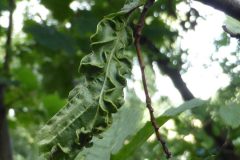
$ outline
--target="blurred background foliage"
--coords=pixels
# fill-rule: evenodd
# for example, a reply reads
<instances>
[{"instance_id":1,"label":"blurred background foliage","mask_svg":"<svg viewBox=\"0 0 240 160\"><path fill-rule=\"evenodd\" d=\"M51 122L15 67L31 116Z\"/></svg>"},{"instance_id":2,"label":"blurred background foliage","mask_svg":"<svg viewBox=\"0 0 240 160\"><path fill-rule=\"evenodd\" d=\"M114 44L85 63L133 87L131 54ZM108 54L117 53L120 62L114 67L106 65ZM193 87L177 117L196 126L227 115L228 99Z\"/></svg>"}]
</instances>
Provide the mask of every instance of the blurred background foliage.
<instances>
[{"instance_id":1,"label":"blurred background foliage","mask_svg":"<svg viewBox=\"0 0 240 160\"><path fill-rule=\"evenodd\" d=\"M68 93L78 81L79 75L77 70L82 57L90 52L89 37L95 32L97 23L105 15L119 10L123 5L125 0L17 0L15 6L18 7L22 4L27 4L22 12L23 20L23 28L12 36L12 53L8 78L4 74L3 67L6 44L7 26L0 25L0 82L7 85L4 95L4 102L8 110L8 119L14 158L16 160L32 160L38 158L35 137L40 127L65 104ZM171 120L161 129L169 147L176 159L185 159L198 160L202 159L235 160L240 159L240 108L239 47L231 54L231 61L228 56L220 59L212 57L212 61L220 64L224 73L228 74L231 80L228 86L219 90L217 94L212 96L206 108L199 108L185 113L175 119ZM190 90L182 85L181 73L187 72L189 68L182 65L189 63L182 55L189 56L188 50L184 50L176 43L181 37L179 30L186 32L194 30L197 25L197 20L203 18L199 12L187 1L179 0L158 0L151 9L146 20L146 25L143 32L142 44L144 51L144 61L148 65L147 72L149 87L152 94L156 92L156 83L154 66L159 68L162 74L169 76L185 101L195 98ZM128 86L125 105L114 118L129 118L127 122L121 120L118 125L122 126L126 131L121 138L120 132L115 132L119 147L126 144L137 131L147 120L147 116L143 101L135 93L134 87ZM162 156L161 148L157 141L152 137L142 145L136 148L128 160L152 160ZM154 103L156 115L172 106L172 102L166 97L158 97ZM215 41L216 51L230 44L230 40L226 33L219 33L220 39ZM3 18L9 11L8 0L0 0L0 22ZM176 6L182 3L186 5L187 9L184 16L180 16ZM31 3L44 9L40 12L32 12ZM136 61L134 48L130 47L128 51L134 62ZM127 80L130 84L141 82L133 76ZM136 23L138 16L136 12L131 18L131 22ZM86 151L91 159L91 151ZM229 26L235 26L231 22ZM176 23L179 27L173 27Z\"/></svg>"}]
</instances>

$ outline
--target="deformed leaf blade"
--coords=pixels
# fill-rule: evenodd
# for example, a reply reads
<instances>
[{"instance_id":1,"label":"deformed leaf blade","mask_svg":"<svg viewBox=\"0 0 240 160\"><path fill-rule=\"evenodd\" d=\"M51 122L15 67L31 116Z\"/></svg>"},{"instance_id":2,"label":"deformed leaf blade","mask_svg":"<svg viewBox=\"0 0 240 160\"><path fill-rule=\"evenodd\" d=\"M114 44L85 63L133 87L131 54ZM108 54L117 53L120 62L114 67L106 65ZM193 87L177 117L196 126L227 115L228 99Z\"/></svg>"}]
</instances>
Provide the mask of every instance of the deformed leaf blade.
<instances>
[{"instance_id":1,"label":"deformed leaf blade","mask_svg":"<svg viewBox=\"0 0 240 160\"><path fill-rule=\"evenodd\" d=\"M123 89L126 85L126 75L131 74L131 62L124 51L127 46L132 43L132 33L127 24L128 13L140 5L137 3L136 5L132 5L128 8L107 16L101 20L97 26L97 31L91 38L91 42L92 52L81 60L79 69L80 75L80 82L69 94L68 103L55 115L48 122L40 131L38 144L42 154L45 159L56 160L70 160L74 159L77 153L81 151L83 147L90 147L92 144L91 140L94 136L98 136L102 132L107 129L112 122L112 113L115 113L122 105L124 101L123 96Z\"/></svg>"},{"instance_id":2,"label":"deformed leaf blade","mask_svg":"<svg viewBox=\"0 0 240 160\"><path fill-rule=\"evenodd\" d=\"M44 152L46 159L73 159L79 151L83 148L91 145L91 140L94 135L97 135L106 129L111 123L111 114L117 111L122 105L124 100L123 97L123 89L126 84L126 75L131 72L131 63L128 57L124 54L124 50L131 42L132 35L127 26L125 17L121 16L109 18L104 18L98 25L96 34L91 38L93 51L82 59L80 65L81 82L70 93L68 102L65 107L58 112L40 131L39 143L40 149Z\"/></svg>"}]
</instances>

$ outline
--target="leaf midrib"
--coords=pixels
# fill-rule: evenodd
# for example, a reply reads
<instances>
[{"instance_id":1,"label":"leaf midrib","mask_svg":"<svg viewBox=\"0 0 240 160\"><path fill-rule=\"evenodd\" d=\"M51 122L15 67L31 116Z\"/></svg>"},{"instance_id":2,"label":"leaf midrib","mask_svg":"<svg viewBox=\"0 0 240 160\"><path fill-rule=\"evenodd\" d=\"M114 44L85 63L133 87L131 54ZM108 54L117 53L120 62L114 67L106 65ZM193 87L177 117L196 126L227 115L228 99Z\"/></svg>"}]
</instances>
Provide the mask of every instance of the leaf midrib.
<instances>
[{"instance_id":1,"label":"leaf midrib","mask_svg":"<svg viewBox=\"0 0 240 160\"><path fill-rule=\"evenodd\" d=\"M107 78L109 74L110 63L112 60L114 54L117 47L116 47L119 41L119 38L117 38L116 43L115 41L114 46L110 54L110 55L109 59L107 63L106 72L104 80L102 89L101 90L99 99L99 103L100 105L102 100L103 102L103 94L107 80ZM106 110L104 108L101 109Z\"/></svg>"}]
</instances>

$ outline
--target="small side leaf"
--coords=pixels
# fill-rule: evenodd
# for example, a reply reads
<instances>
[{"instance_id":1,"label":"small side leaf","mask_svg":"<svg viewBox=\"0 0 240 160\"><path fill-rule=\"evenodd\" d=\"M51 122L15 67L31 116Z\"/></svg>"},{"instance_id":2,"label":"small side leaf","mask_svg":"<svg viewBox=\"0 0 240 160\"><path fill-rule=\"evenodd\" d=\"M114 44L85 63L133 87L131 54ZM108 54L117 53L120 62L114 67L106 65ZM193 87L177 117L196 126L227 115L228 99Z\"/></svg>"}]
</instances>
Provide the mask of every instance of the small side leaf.
<instances>
[{"instance_id":1,"label":"small side leaf","mask_svg":"<svg viewBox=\"0 0 240 160\"><path fill-rule=\"evenodd\" d=\"M126 0L126 2L124 6L123 7L120 12L121 12L125 13L130 11L136 8L145 4L146 2L146 0Z\"/></svg>"},{"instance_id":2,"label":"small side leaf","mask_svg":"<svg viewBox=\"0 0 240 160\"><path fill-rule=\"evenodd\" d=\"M232 128L236 128L240 126L240 117L239 119L240 113L240 105L235 103L232 103L226 106L222 106L219 111L220 116L225 124L232 127Z\"/></svg>"}]
</instances>

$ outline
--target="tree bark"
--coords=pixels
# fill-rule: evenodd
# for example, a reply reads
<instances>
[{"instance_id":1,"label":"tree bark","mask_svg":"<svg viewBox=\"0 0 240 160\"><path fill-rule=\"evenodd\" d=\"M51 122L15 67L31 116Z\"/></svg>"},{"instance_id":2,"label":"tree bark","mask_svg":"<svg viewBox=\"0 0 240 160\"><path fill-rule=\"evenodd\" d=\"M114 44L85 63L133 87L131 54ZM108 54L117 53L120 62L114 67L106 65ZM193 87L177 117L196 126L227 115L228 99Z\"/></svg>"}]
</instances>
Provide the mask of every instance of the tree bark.
<instances>
[{"instance_id":1,"label":"tree bark","mask_svg":"<svg viewBox=\"0 0 240 160\"><path fill-rule=\"evenodd\" d=\"M240 1L238 0L195 0L197 1L212 7L218 10L222 11L226 14L240 21Z\"/></svg>"},{"instance_id":2,"label":"tree bark","mask_svg":"<svg viewBox=\"0 0 240 160\"><path fill-rule=\"evenodd\" d=\"M8 130L7 115L6 107L4 105L4 88L5 88L3 84L0 84L0 160L12 160L12 152L10 138Z\"/></svg>"},{"instance_id":3,"label":"tree bark","mask_svg":"<svg viewBox=\"0 0 240 160\"><path fill-rule=\"evenodd\" d=\"M4 104L4 96L5 90L7 86L5 82L1 83L0 84L0 160L11 160L13 159L12 150L9 132L8 131L7 113L7 109L5 105ZM10 79L9 70L10 67L9 67L12 55L12 39L13 19L13 14L15 7L15 0L8 0L9 10L9 25L7 31L7 35L5 49L6 47L6 53L4 59L3 69L2 73L2 77L6 79Z\"/></svg>"}]
</instances>

